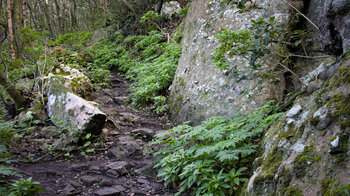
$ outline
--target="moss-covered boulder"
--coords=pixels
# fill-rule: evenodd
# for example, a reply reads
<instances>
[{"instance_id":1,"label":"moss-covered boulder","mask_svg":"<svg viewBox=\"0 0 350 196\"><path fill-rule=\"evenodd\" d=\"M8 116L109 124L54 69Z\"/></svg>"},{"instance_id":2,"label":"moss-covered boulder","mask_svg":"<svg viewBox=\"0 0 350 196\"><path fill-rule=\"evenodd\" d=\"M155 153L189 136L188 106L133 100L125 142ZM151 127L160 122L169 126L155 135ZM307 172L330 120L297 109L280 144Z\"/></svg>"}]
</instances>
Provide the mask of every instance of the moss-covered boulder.
<instances>
[{"instance_id":1,"label":"moss-covered boulder","mask_svg":"<svg viewBox=\"0 0 350 196\"><path fill-rule=\"evenodd\" d=\"M60 65L55 67L53 71L52 70L52 74L60 76L64 79L64 86L70 90L70 91L75 93L84 98L88 98L90 97L93 90L90 79L77 69L69 67L69 66L62 64Z\"/></svg>"},{"instance_id":2,"label":"moss-covered boulder","mask_svg":"<svg viewBox=\"0 0 350 196\"><path fill-rule=\"evenodd\" d=\"M48 115L51 119L53 123L62 128L66 127L69 129L78 133L88 133L97 134L101 133L101 131L105 123L106 115L97 108L84 99L71 92L68 88L65 87L65 81L62 77L56 76L51 76L49 80L48 103L47 102Z\"/></svg>"},{"instance_id":3,"label":"moss-covered boulder","mask_svg":"<svg viewBox=\"0 0 350 196\"><path fill-rule=\"evenodd\" d=\"M46 95L48 91L50 86L49 83L51 77L59 78L59 79L65 88L81 97L85 99L90 99L93 91L93 88L90 79L82 73L82 72L75 68L72 67L74 66L79 67L79 65L73 65L69 66L64 64L58 64L60 65L55 65L52 69L51 73L48 74L48 76L38 77L36 82L35 89L37 91L43 92L44 95Z\"/></svg>"}]
</instances>

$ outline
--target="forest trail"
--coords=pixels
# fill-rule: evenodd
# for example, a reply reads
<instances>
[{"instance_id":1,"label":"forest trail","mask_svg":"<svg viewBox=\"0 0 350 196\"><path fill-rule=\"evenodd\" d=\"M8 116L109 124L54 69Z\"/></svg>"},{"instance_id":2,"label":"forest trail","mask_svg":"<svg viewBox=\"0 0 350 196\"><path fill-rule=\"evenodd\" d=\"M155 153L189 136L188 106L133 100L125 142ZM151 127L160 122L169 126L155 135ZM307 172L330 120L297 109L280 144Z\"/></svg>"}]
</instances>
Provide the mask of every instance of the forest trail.
<instances>
[{"instance_id":1,"label":"forest trail","mask_svg":"<svg viewBox=\"0 0 350 196\"><path fill-rule=\"evenodd\" d=\"M87 153L89 156L82 156L79 152L71 153L69 157L63 156L64 152L57 156L47 155L47 152L42 151L40 146L36 145L29 141L27 145L16 149L14 155L19 161L14 166L24 177L28 177L32 176L34 181L39 181L41 186L46 192L39 195L95 195L103 196L112 195L128 195L132 196L143 195L169 195L169 190L160 183L156 182L156 174L152 164L154 158L150 155L145 154L147 142L151 140L153 135L163 130L167 129L166 120L161 120L153 116L149 113L135 110L132 106L128 105L127 100L129 93L128 86L131 84L122 77L114 75L111 80L111 87L107 89L98 90L94 96L94 100L100 105L100 109L108 115L109 119L101 137L103 137L103 147L94 148L95 153ZM39 161L28 162L29 156L42 157Z\"/></svg>"}]
</instances>

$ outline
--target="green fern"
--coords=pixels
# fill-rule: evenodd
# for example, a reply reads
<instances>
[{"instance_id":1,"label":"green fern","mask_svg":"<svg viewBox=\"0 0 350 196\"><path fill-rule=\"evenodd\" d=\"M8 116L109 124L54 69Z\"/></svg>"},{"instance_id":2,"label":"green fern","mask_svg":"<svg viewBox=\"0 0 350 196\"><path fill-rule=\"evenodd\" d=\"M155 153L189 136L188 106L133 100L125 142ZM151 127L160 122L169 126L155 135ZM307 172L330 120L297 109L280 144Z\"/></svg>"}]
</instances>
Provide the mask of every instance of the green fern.
<instances>
[{"instance_id":1,"label":"green fern","mask_svg":"<svg viewBox=\"0 0 350 196\"><path fill-rule=\"evenodd\" d=\"M193 190L194 195L230 195L234 194L235 187L239 186L241 182L247 181L246 177L241 179L241 175L246 176L244 172L247 168L241 166L241 161L256 152L258 146L254 144L254 140L279 117L283 114L279 113L269 115L276 107L269 104L264 106L247 116L235 114L231 119L219 117L209 119L198 126L192 127L186 124L175 127L172 129L156 135L157 140L151 142L150 145L160 145L163 147L153 151L154 155L160 155L154 167L159 168L158 177L167 184L172 183L179 183L179 189L178 195L187 190Z\"/></svg>"}]
</instances>

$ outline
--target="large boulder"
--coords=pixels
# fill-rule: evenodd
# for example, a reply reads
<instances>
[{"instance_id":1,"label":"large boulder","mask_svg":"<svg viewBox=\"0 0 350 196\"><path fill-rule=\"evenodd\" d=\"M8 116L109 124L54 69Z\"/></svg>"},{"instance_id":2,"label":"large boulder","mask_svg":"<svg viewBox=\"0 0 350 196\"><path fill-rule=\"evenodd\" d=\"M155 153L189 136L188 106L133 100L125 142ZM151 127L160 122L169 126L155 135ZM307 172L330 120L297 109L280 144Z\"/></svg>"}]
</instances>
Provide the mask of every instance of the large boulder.
<instances>
[{"instance_id":1,"label":"large boulder","mask_svg":"<svg viewBox=\"0 0 350 196\"><path fill-rule=\"evenodd\" d=\"M232 59L233 65L237 65L238 72L227 70L220 70L214 66L212 59L214 49L219 46L215 35L223 29L231 30L235 31L248 28L251 23L250 20L275 16L277 21L281 21L286 26L290 17L289 6L282 1L275 0L261 1L254 1L255 5L248 5L243 11L237 7L237 3L233 3L227 4L226 2L217 0L193 0L185 19L182 46L182 54L180 58L178 67L171 87L171 91L169 99L170 111L170 119L177 124L190 121L194 124L198 124L202 121L213 116L230 116L238 111L243 111L248 113L265 103L265 101L270 99L281 100L285 92L286 82L283 72L276 72L266 71L266 75L272 75L275 79L273 80L268 77L265 78L253 76L261 74L261 71L254 71L248 68L249 63L244 57L238 56Z\"/></svg>"},{"instance_id":2,"label":"large boulder","mask_svg":"<svg viewBox=\"0 0 350 196\"><path fill-rule=\"evenodd\" d=\"M48 115L51 119L53 123L58 124L59 127L68 127L72 130L76 130L78 132L98 134L100 133L105 123L106 115L97 108L84 99L80 97L69 91L70 90L64 86L66 81L64 78L57 76L51 76L49 80L48 103L47 102Z\"/></svg>"},{"instance_id":3,"label":"large boulder","mask_svg":"<svg viewBox=\"0 0 350 196\"><path fill-rule=\"evenodd\" d=\"M52 70L52 71L48 76L40 77L36 80L38 85L36 86L37 90L44 91L44 95L45 94L49 91L50 86L49 82L51 77L59 78L59 79L64 87L71 92L72 92L85 99L89 99L92 95L93 89L90 79L77 69L64 64L59 64L61 65L55 65Z\"/></svg>"},{"instance_id":4,"label":"large boulder","mask_svg":"<svg viewBox=\"0 0 350 196\"><path fill-rule=\"evenodd\" d=\"M62 64L60 65L55 67L52 74L59 75L65 79L64 86L70 90L70 91L75 93L84 98L88 98L90 97L93 90L90 79L77 69L69 67L69 66Z\"/></svg>"}]
</instances>

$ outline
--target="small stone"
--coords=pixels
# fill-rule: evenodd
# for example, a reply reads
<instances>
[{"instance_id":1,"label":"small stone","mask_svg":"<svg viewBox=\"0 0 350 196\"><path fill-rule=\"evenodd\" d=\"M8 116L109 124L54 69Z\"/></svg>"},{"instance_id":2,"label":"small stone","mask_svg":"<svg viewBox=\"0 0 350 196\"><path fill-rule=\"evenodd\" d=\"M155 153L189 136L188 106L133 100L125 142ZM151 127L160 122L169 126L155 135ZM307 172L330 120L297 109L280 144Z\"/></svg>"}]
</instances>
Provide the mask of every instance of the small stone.
<instances>
[{"instance_id":1,"label":"small stone","mask_svg":"<svg viewBox=\"0 0 350 196\"><path fill-rule=\"evenodd\" d=\"M137 179L137 182L141 184L149 184L149 181L145 179Z\"/></svg>"},{"instance_id":2,"label":"small stone","mask_svg":"<svg viewBox=\"0 0 350 196\"><path fill-rule=\"evenodd\" d=\"M114 185L112 184L114 184L112 180L108 179L102 179L102 181L98 184L102 187L110 187Z\"/></svg>"},{"instance_id":3,"label":"small stone","mask_svg":"<svg viewBox=\"0 0 350 196\"><path fill-rule=\"evenodd\" d=\"M91 173L97 174L101 174L102 172L101 168L99 166L93 165L92 167L91 165L89 172L91 171Z\"/></svg>"},{"instance_id":4,"label":"small stone","mask_svg":"<svg viewBox=\"0 0 350 196\"><path fill-rule=\"evenodd\" d=\"M114 103L121 105L126 104L128 100L128 97L114 97L113 99Z\"/></svg>"},{"instance_id":5,"label":"small stone","mask_svg":"<svg viewBox=\"0 0 350 196\"><path fill-rule=\"evenodd\" d=\"M339 136L338 136L330 143L333 148L335 148L339 146Z\"/></svg>"},{"instance_id":6,"label":"small stone","mask_svg":"<svg viewBox=\"0 0 350 196\"><path fill-rule=\"evenodd\" d=\"M151 182L151 186L154 188L155 192L157 192L164 188L164 186L162 184L154 182Z\"/></svg>"},{"instance_id":7,"label":"small stone","mask_svg":"<svg viewBox=\"0 0 350 196\"><path fill-rule=\"evenodd\" d=\"M93 176L81 176L80 178L84 184L88 187L89 187L95 183L99 182L101 180L97 177Z\"/></svg>"},{"instance_id":8,"label":"small stone","mask_svg":"<svg viewBox=\"0 0 350 196\"><path fill-rule=\"evenodd\" d=\"M152 140L154 135L155 135L155 133L152 129L144 128L138 128L140 129L136 129L130 132L134 135L135 138L141 139L147 142Z\"/></svg>"},{"instance_id":9,"label":"small stone","mask_svg":"<svg viewBox=\"0 0 350 196\"><path fill-rule=\"evenodd\" d=\"M312 83L311 81L307 88L307 92L310 93L311 93L316 90L320 88L321 86L321 82L316 81L312 81Z\"/></svg>"},{"instance_id":10,"label":"small stone","mask_svg":"<svg viewBox=\"0 0 350 196\"><path fill-rule=\"evenodd\" d=\"M136 188L131 188L133 189L129 192L134 196L146 196L147 194L148 193L142 190L140 190Z\"/></svg>"},{"instance_id":11,"label":"small stone","mask_svg":"<svg viewBox=\"0 0 350 196\"><path fill-rule=\"evenodd\" d=\"M287 118L287 125L291 124L295 122L295 120L291 118Z\"/></svg>"},{"instance_id":12,"label":"small stone","mask_svg":"<svg viewBox=\"0 0 350 196\"><path fill-rule=\"evenodd\" d=\"M99 97L96 101L97 103L102 104L111 104L113 101L113 99L107 96L102 96L104 97Z\"/></svg>"},{"instance_id":13,"label":"small stone","mask_svg":"<svg viewBox=\"0 0 350 196\"><path fill-rule=\"evenodd\" d=\"M327 107L324 106L324 107L319 108L313 115L314 118L318 117L321 119L319 120L324 120L326 118L328 111Z\"/></svg>"},{"instance_id":14,"label":"small stone","mask_svg":"<svg viewBox=\"0 0 350 196\"><path fill-rule=\"evenodd\" d=\"M82 185L78 182L70 180L69 183L70 184L75 188L78 189L78 188L82 188L84 186Z\"/></svg>"},{"instance_id":15,"label":"small stone","mask_svg":"<svg viewBox=\"0 0 350 196\"><path fill-rule=\"evenodd\" d=\"M69 169L71 171L79 172L81 171L85 171L89 170L90 166L89 164L74 164L76 165L72 165Z\"/></svg>"},{"instance_id":16,"label":"small stone","mask_svg":"<svg viewBox=\"0 0 350 196\"><path fill-rule=\"evenodd\" d=\"M120 176L118 172L114 170L110 169L111 170L107 170L106 175L106 176L116 179L118 179L119 175Z\"/></svg>"},{"instance_id":17,"label":"small stone","mask_svg":"<svg viewBox=\"0 0 350 196\"><path fill-rule=\"evenodd\" d=\"M329 151L330 154L333 155L347 152L347 149L343 147L347 145L345 144L348 143L348 138L350 138L346 135L339 135L331 142L330 143L331 147Z\"/></svg>"},{"instance_id":18,"label":"small stone","mask_svg":"<svg viewBox=\"0 0 350 196\"><path fill-rule=\"evenodd\" d=\"M65 194L69 194L75 192L76 189L70 184L66 185L64 189L63 190L63 191Z\"/></svg>"},{"instance_id":19,"label":"small stone","mask_svg":"<svg viewBox=\"0 0 350 196\"><path fill-rule=\"evenodd\" d=\"M131 168L131 164L128 163L124 161L120 161L118 162L114 162L107 165L106 167L109 169L117 171L120 175L125 175L129 173L128 170L129 169Z\"/></svg>"},{"instance_id":20,"label":"small stone","mask_svg":"<svg viewBox=\"0 0 350 196\"><path fill-rule=\"evenodd\" d=\"M296 152L299 153L303 152L305 147L304 143L303 145L301 141L297 141L292 147L291 149Z\"/></svg>"},{"instance_id":21,"label":"small stone","mask_svg":"<svg viewBox=\"0 0 350 196\"><path fill-rule=\"evenodd\" d=\"M104 89L103 91L109 96L113 96L114 95L116 91L113 89Z\"/></svg>"},{"instance_id":22,"label":"small stone","mask_svg":"<svg viewBox=\"0 0 350 196\"><path fill-rule=\"evenodd\" d=\"M313 118L319 118L319 120L316 126L319 130L323 130L329 126L332 122L333 120L329 114L328 116L328 111L329 111L327 107L325 106L319 109L313 114Z\"/></svg>"},{"instance_id":23,"label":"small stone","mask_svg":"<svg viewBox=\"0 0 350 196\"><path fill-rule=\"evenodd\" d=\"M325 129L331 124L333 120L330 118L326 118L323 120L319 121L316 127L318 130L323 130Z\"/></svg>"},{"instance_id":24,"label":"small stone","mask_svg":"<svg viewBox=\"0 0 350 196\"><path fill-rule=\"evenodd\" d=\"M108 187L100 189L95 191L94 194L98 195L99 196L113 196L118 195L122 192L126 190L125 189L122 185L118 185L114 187Z\"/></svg>"},{"instance_id":25,"label":"small stone","mask_svg":"<svg viewBox=\"0 0 350 196\"><path fill-rule=\"evenodd\" d=\"M106 156L110 159L114 159L116 158L118 159L123 157L128 154L129 154L131 149L127 148L129 147L121 146L117 146L112 148L107 152Z\"/></svg>"},{"instance_id":26,"label":"small stone","mask_svg":"<svg viewBox=\"0 0 350 196\"><path fill-rule=\"evenodd\" d=\"M154 164L150 163L148 164L143 167L139 169L137 169L133 172L135 172L135 174L148 176L153 175L154 171L153 169L153 165Z\"/></svg>"},{"instance_id":27,"label":"small stone","mask_svg":"<svg viewBox=\"0 0 350 196\"><path fill-rule=\"evenodd\" d=\"M294 106L287 112L286 117L291 118L295 116L300 113L302 109L301 104L300 106L299 104Z\"/></svg>"}]
</instances>

